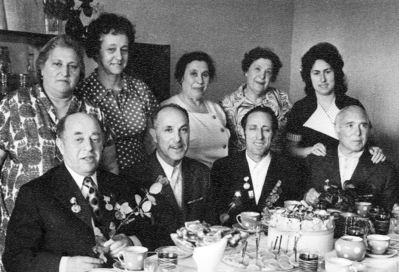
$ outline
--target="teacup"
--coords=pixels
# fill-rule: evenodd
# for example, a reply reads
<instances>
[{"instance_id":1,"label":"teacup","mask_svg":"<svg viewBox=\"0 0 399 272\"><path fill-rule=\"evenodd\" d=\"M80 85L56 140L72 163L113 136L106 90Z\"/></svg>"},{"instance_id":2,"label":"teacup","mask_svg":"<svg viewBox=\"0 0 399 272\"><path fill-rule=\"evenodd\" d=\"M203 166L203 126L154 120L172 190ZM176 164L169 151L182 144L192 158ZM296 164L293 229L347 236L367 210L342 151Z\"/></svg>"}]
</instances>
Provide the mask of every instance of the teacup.
<instances>
[{"instance_id":1,"label":"teacup","mask_svg":"<svg viewBox=\"0 0 399 272\"><path fill-rule=\"evenodd\" d=\"M260 213L256 212L248 211L244 212L242 212L236 216L237 223L241 224L239 225L245 229L252 230L254 230L259 226L260 222Z\"/></svg>"},{"instance_id":2,"label":"teacup","mask_svg":"<svg viewBox=\"0 0 399 272\"><path fill-rule=\"evenodd\" d=\"M352 271L354 272L358 270L354 267L353 266L353 262L350 260L344 258L334 257L330 257L332 258L328 258L325 260L325 264L326 272L347 272Z\"/></svg>"},{"instance_id":3,"label":"teacup","mask_svg":"<svg viewBox=\"0 0 399 272\"><path fill-rule=\"evenodd\" d=\"M381 255L385 253L389 246L390 241L390 237L386 235L373 234L367 236L367 239L369 247L372 253L377 255Z\"/></svg>"},{"instance_id":4,"label":"teacup","mask_svg":"<svg viewBox=\"0 0 399 272\"><path fill-rule=\"evenodd\" d=\"M146 257L148 250L147 248L140 246L129 246L122 250L117 257L123 267L124 268L128 270L143 270L144 266L144 260Z\"/></svg>"},{"instance_id":5,"label":"teacup","mask_svg":"<svg viewBox=\"0 0 399 272\"><path fill-rule=\"evenodd\" d=\"M369 202L356 202L355 205L356 203L357 214L362 217L367 217L371 208L371 205L373 205Z\"/></svg>"}]
</instances>

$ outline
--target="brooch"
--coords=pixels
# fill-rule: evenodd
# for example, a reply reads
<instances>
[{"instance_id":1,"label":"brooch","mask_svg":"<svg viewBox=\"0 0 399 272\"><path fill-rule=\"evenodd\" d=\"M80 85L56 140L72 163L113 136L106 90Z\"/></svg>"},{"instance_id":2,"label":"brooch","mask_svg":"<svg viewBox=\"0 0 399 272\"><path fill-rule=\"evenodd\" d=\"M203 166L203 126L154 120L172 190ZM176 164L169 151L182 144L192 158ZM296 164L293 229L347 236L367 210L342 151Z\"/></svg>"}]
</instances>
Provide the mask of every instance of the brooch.
<instances>
[{"instance_id":1,"label":"brooch","mask_svg":"<svg viewBox=\"0 0 399 272\"><path fill-rule=\"evenodd\" d=\"M72 204L71 208L72 212L77 213L79 213L81 210L81 206L77 204L76 198L74 197L73 196L70 200L71 205Z\"/></svg>"}]
</instances>

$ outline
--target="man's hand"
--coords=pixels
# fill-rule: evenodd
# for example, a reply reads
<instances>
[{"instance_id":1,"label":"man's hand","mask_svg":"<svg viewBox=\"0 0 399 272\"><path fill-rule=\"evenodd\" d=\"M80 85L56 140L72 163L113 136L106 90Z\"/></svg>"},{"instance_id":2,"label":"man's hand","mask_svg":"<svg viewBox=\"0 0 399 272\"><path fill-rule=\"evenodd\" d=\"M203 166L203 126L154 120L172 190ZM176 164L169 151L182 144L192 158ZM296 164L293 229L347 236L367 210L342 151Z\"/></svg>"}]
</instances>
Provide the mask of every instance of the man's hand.
<instances>
[{"instance_id":1,"label":"man's hand","mask_svg":"<svg viewBox=\"0 0 399 272\"><path fill-rule=\"evenodd\" d=\"M113 238L104 243L104 247L109 247L110 251L110 255L113 257L117 257L119 252L123 250L125 247L132 246L134 245L132 241L124 234L118 234L114 236L113 237Z\"/></svg>"},{"instance_id":2,"label":"man's hand","mask_svg":"<svg viewBox=\"0 0 399 272\"><path fill-rule=\"evenodd\" d=\"M322 143L318 143L313 146L312 146L310 150L310 154L313 154L317 156L325 156L326 154L326 148Z\"/></svg>"},{"instance_id":3,"label":"man's hand","mask_svg":"<svg viewBox=\"0 0 399 272\"><path fill-rule=\"evenodd\" d=\"M314 188L311 188L305 195L304 199L308 204L313 205L317 203L318 201L318 197L320 196L320 192L319 194Z\"/></svg>"},{"instance_id":4,"label":"man's hand","mask_svg":"<svg viewBox=\"0 0 399 272\"><path fill-rule=\"evenodd\" d=\"M381 148L379 147L374 146L369 148L369 151L372 156L371 161L375 164L379 163L380 162L384 162L386 158L386 157Z\"/></svg>"},{"instance_id":5,"label":"man's hand","mask_svg":"<svg viewBox=\"0 0 399 272\"><path fill-rule=\"evenodd\" d=\"M104 262L100 259L90 257L82 256L69 257L66 266L66 272L84 272L92 270L90 269L98 268L102 267L102 266Z\"/></svg>"}]
</instances>

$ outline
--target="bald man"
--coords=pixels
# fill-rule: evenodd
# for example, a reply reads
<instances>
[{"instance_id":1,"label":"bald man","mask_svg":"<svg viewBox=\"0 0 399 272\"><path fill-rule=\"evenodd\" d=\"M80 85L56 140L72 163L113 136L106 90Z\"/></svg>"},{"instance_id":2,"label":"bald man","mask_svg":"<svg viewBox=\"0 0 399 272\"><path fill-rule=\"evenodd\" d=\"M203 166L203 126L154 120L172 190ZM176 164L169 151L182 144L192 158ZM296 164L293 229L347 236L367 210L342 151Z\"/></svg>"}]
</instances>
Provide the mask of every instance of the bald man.
<instances>
[{"instance_id":1,"label":"bald man","mask_svg":"<svg viewBox=\"0 0 399 272\"><path fill-rule=\"evenodd\" d=\"M64 163L50 170L40 177L22 186L16 202L16 205L8 226L5 249L3 259L5 267L8 272L40 272L44 271L55 272L82 272L107 265L94 253L93 248L96 244L95 236L100 232L108 239L108 228L115 212L104 209L105 204L101 196L111 196L116 202L121 203L132 198L133 193L129 189L129 185L119 177L111 173L99 170L98 167L103 149L103 133L96 118L84 113L75 113L61 119L57 127L57 145L63 156ZM146 233L147 226L138 223L122 229L131 236L123 234L115 235L103 245L109 248L110 256L115 257L127 246L140 243L136 236L137 232ZM144 238L145 234L141 234L137 235Z\"/></svg>"},{"instance_id":2,"label":"bald man","mask_svg":"<svg viewBox=\"0 0 399 272\"><path fill-rule=\"evenodd\" d=\"M391 210L394 203L398 201L399 191L399 178L398 173L393 164L387 161L374 164L371 160L371 156L367 150L367 141L371 128L369 119L365 110L358 106L349 106L342 109L338 114L336 118L335 129L339 139L339 143L338 148L327 150L327 155L324 157L312 155L307 158L310 171L310 175L308 185L308 189L315 189L318 193L322 192L327 178L330 185L334 185L341 189L345 188L345 184L350 181L354 185L359 196L366 195L372 195L372 201L374 205L378 205ZM306 198L311 201L314 195L308 191Z\"/></svg>"}]
</instances>

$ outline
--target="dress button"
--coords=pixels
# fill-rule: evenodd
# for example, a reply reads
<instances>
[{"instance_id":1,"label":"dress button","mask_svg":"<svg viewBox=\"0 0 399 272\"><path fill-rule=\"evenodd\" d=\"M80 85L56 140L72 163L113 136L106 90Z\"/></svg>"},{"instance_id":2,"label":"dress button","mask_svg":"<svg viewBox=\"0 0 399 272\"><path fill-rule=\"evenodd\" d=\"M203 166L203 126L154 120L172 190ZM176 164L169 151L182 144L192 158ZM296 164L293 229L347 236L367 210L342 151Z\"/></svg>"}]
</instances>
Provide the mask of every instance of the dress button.
<instances>
[{"instance_id":1,"label":"dress button","mask_svg":"<svg viewBox=\"0 0 399 272\"><path fill-rule=\"evenodd\" d=\"M223 149L226 149L227 145L223 145Z\"/></svg>"},{"instance_id":2,"label":"dress button","mask_svg":"<svg viewBox=\"0 0 399 272\"><path fill-rule=\"evenodd\" d=\"M213 117L211 118L216 119L216 116L214 115L211 116Z\"/></svg>"},{"instance_id":3,"label":"dress button","mask_svg":"<svg viewBox=\"0 0 399 272\"><path fill-rule=\"evenodd\" d=\"M224 132L226 130L223 128L221 128L221 132Z\"/></svg>"}]
</instances>

